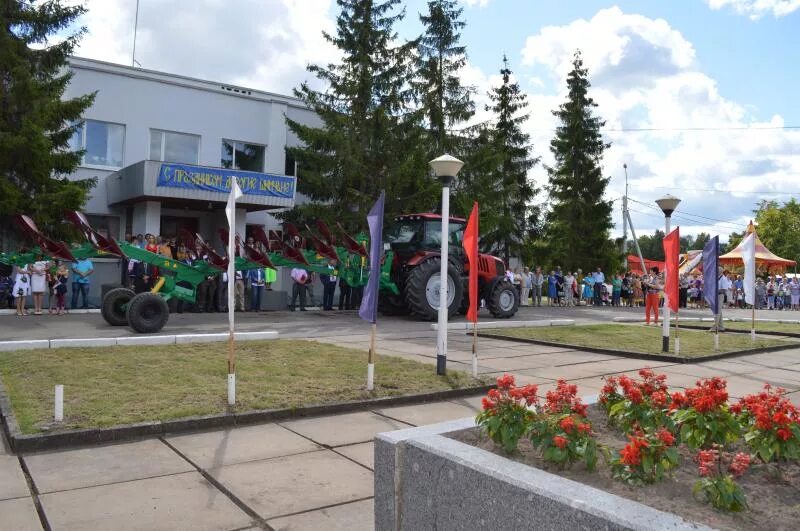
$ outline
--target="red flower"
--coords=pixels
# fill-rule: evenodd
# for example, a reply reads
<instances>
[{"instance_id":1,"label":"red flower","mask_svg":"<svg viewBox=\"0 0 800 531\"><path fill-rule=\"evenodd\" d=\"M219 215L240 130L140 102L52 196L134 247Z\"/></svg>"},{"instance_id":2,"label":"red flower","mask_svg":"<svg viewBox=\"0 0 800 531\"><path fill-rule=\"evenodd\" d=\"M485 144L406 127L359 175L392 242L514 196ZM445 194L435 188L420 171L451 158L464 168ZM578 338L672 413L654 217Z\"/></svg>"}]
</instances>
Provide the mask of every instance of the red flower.
<instances>
[{"instance_id":1,"label":"red flower","mask_svg":"<svg viewBox=\"0 0 800 531\"><path fill-rule=\"evenodd\" d=\"M730 407L730 411L734 414L738 415L741 414L742 410L742 404L740 403L736 403L738 404L735 404Z\"/></svg>"},{"instance_id":2,"label":"red flower","mask_svg":"<svg viewBox=\"0 0 800 531\"><path fill-rule=\"evenodd\" d=\"M714 465L718 457L718 450L703 450L699 452L697 458L699 471L700 475L705 477L714 475Z\"/></svg>"},{"instance_id":3,"label":"red flower","mask_svg":"<svg viewBox=\"0 0 800 531\"><path fill-rule=\"evenodd\" d=\"M575 428L575 424L574 420L571 416L567 416L562 419L559 424L562 430L567 434L571 434Z\"/></svg>"},{"instance_id":4,"label":"red flower","mask_svg":"<svg viewBox=\"0 0 800 531\"><path fill-rule=\"evenodd\" d=\"M657 431L657 436L662 443L666 446L672 446L674 443L674 437L672 433L666 429L662 427Z\"/></svg>"},{"instance_id":5,"label":"red flower","mask_svg":"<svg viewBox=\"0 0 800 531\"><path fill-rule=\"evenodd\" d=\"M582 423L578 425L578 432L582 434L590 434L592 429L590 424L586 423Z\"/></svg>"},{"instance_id":6,"label":"red flower","mask_svg":"<svg viewBox=\"0 0 800 531\"><path fill-rule=\"evenodd\" d=\"M487 394L487 396L490 400L494 401L498 401L503 397L498 389L490 389Z\"/></svg>"},{"instance_id":7,"label":"red flower","mask_svg":"<svg viewBox=\"0 0 800 531\"><path fill-rule=\"evenodd\" d=\"M513 387L515 384L515 380L513 375L508 374L504 374L503 376L497 378L497 385L499 388L503 388L507 389Z\"/></svg>"},{"instance_id":8,"label":"red flower","mask_svg":"<svg viewBox=\"0 0 800 531\"><path fill-rule=\"evenodd\" d=\"M485 410L491 410L495 408L496 407L496 403L492 401L487 397L483 397L482 400L482 408Z\"/></svg>"},{"instance_id":9,"label":"red flower","mask_svg":"<svg viewBox=\"0 0 800 531\"><path fill-rule=\"evenodd\" d=\"M783 441L787 441L792 435L790 431L784 428L781 428L776 431L776 436Z\"/></svg>"},{"instance_id":10,"label":"red flower","mask_svg":"<svg viewBox=\"0 0 800 531\"><path fill-rule=\"evenodd\" d=\"M632 466L638 466L641 462L641 453L639 447L634 443L632 438L630 443L620 450L620 456L621 460L625 465Z\"/></svg>"},{"instance_id":11,"label":"red flower","mask_svg":"<svg viewBox=\"0 0 800 531\"><path fill-rule=\"evenodd\" d=\"M750 464L751 458L749 454L741 453L741 452L736 454L733 458L731 463L727 469L736 477L740 476L746 471Z\"/></svg>"},{"instance_id":12,"label":"red flower","mask_svg":"<svg viewBox=\"0 0 800 531\"><path fill-rule=\"evenodd\" d=\"M557 447L562 449L566 447L567 443L567 439L561 436L554 436L553 438L553 442Z\"/></svg>"},{"instance_id":13,"label":"red flower","mask_svg":"<svg viewBox=\"0 0 800 531\"><path fill-rule=\"evenodd\" d=\"M653 405L658 408L662 408L666 407L667 401L667 393L663 391L658 390L658 391L653 392L651 396L651 400Z\"/></svg>"}]
</instances>

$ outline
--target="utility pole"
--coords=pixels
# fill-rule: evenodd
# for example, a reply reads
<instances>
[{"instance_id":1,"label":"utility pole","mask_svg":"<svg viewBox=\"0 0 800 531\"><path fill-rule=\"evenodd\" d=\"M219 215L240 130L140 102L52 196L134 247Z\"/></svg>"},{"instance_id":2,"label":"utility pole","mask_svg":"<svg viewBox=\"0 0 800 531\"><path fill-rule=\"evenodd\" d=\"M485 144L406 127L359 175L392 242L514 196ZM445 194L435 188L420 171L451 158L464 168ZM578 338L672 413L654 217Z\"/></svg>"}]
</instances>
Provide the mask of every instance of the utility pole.
<instances>
[{"instance_id":1,"label":"utility pole","mask_svg":"<svg viewBox=\"0 0 800 531\"><path fill-rule=\"evenodd\" d=\"M622 204L623 216L623 235L622 248L624 268L626 272L628 270L627 247L627 223L628 219L627 210L628 188L627 163L623 164L625 176L625 191Z\"/></svg>"},{"instance_id":2,"label":"utility pole","mask_svg":"<svg viewBox=\"0 0 800 531\"><path fill-rule=\"evenodd\" d=\"M133 41L132 57L131 66L135 67L136 62L135 57L136 47L136 43L138 28L139 3L139 0L137 0L136 3L135 21Z\"/></svg>"}]
</instances>

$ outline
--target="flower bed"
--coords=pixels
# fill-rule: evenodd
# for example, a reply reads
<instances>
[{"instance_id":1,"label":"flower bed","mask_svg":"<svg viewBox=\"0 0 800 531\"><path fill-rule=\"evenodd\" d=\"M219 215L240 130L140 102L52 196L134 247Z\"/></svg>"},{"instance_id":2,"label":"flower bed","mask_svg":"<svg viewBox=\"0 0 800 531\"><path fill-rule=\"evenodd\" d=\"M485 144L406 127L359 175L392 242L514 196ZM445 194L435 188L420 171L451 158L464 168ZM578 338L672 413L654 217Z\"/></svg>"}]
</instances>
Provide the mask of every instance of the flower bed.
<instances>
[{"instance_id":1,"label":"flower bed","mask_svg":"<svg viewBox=\"0 0 800 531\"><path fill-rule=\"evenodd\" d=\"M577 388L560 380L556 389L540 397L535 386L516 387L510 375L498 379L498 389L490 391L475 422L482 428L450 434L452 438L509 458L712 527L732 529L763 529L766 521L774 529L795 529L800 518L800 417L783 390L768 386L761 392L729 405L724 379L699 380L696 387L681 393L668 394L666 378L645 368L638 379L626 377L608 378L597 405L587 408L577 397Z\"/></svg>"}]
</instances>

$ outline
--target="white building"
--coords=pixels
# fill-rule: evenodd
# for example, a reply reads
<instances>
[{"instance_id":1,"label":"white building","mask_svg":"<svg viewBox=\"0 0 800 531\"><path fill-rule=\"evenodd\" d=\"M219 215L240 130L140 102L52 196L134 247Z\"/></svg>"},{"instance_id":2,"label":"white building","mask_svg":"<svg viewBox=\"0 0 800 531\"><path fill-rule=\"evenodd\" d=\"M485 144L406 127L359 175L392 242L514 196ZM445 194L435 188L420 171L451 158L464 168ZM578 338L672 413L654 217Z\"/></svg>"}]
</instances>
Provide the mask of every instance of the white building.
<instances>
[{"instance_id":1,"label":"white building","mask_svg":"<svg viewBox=\"0 0 800 531\"><path fill-rule=\"evenodd\" d=\"M278 228L276 221L269 213L292 207L295 203L296 185L294 162L286 155L286 147L296 145L298 140L289 132L285 117L307 124L319 124L319 119L296 98L214 82L82 58L71 58L70 63L74 76L65 94L69 98L96 92L95 102L84 114L85 124L73 139L73 147L87 150L80 165L72 175L74 179L98 178L85 209L90 221L100 232L116 238L149 233L170 237L177 236L181 228L199 233L216 245L220 244L216 229L227 227L224 209L231 174L238 175L244 192L237 218L237 231L244 237L247 223L261 225L268 229Z\"/></svg>"}]
</instances>

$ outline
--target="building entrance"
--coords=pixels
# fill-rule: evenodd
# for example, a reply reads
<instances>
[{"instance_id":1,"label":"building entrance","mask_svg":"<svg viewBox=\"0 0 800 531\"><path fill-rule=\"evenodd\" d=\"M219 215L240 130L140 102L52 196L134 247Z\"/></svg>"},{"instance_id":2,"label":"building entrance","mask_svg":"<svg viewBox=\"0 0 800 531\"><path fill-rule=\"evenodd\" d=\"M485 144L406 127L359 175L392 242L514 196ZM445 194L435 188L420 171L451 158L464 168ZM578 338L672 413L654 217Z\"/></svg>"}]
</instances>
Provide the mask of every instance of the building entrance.
<instances>
[{"instance_id":1,"label":"building entrance","mask_svg":"<svg viewBox=\"0 0 800 531\"><path fill-rule=\"evenodd\" d=\"M183 228L193 234L198 233L198 218L188 217L166 216L162 216L160 227L162 237L170 238L180 236L180 232Z\"/></svg>"}]
</instances>

